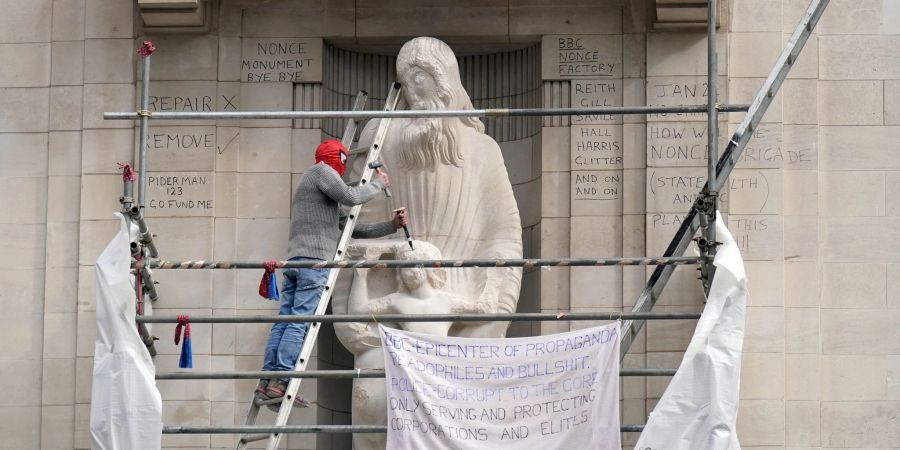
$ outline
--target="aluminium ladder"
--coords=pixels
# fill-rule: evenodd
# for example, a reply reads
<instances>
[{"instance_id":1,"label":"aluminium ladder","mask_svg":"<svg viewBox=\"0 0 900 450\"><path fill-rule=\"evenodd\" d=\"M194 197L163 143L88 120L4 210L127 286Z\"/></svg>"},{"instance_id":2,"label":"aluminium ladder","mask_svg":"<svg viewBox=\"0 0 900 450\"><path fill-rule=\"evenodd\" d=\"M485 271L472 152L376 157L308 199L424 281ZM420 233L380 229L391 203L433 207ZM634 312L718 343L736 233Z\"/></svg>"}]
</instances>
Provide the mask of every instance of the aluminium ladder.
<instances>
[{"instance_id":1,"label":"aluminium ladder","mask_svg":"<svg viewBox=\"0 0 900 450\"><path fill-rule=\"evenodd\" d=\"M299 390L302 378L292 378L288 385L284 397L263 401L257 401L255 396L251 399L244 425L255 425L260 408L267 405L281 403L274 425L279 426L286 425L293 407L294 400ZM366 184L375 172L368 164L378 160L382 144L391 121L391 118L382 118L379 122L373 142L369 147L365 165L363 169L360 184ZM293 371L305 371L322 325L318 322L311 322L300 351ZM343 260L345 251L354 230L362 204L351 207L335 253L334 261ZM236 450L245 450L248 443L268 439L266 450L275 450L278 446L283 433L273 433L269 434L241 435L236 445ZM331 269L324 289L314 315L324 315L330 303L332 292L338 278L339 270ZM383 111L394 111L400 96L400 84L395 82L390 88ZM356 134L357 124L356 119L348 119L342 139L344 147L349 148ZM366 91L360 91L354 104L353 110L361 110L367 99Z\"/></svg>"}]
</instances>

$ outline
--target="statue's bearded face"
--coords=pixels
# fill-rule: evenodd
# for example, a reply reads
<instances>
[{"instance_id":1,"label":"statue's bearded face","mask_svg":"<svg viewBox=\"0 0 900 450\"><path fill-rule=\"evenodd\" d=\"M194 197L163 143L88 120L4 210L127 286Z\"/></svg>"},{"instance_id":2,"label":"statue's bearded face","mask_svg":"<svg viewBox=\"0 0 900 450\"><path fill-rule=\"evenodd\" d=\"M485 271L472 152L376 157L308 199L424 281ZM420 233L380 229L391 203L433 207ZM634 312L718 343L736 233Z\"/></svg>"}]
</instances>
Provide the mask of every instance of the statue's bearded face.
<instances>
[{"instance_id":1,"label":"statue's bearded face","mask_svg":"<svg viewBox=\"0 0 900 450\"><path fill-rule=\"evenodd\" d=\"M456 145L449 133L450 121L438 118L418 118L401 121L400 150L400 160L403 167L409 169L426 169L433 170L436 163L459 165L461 158L454 157L459 150L451 147ZM447 109L449 100L449 90L432 73L418 66L413 66L400 77L404 87L404 95L410 109L415 110L434 110Z\"/></svg>"}]
</instances>

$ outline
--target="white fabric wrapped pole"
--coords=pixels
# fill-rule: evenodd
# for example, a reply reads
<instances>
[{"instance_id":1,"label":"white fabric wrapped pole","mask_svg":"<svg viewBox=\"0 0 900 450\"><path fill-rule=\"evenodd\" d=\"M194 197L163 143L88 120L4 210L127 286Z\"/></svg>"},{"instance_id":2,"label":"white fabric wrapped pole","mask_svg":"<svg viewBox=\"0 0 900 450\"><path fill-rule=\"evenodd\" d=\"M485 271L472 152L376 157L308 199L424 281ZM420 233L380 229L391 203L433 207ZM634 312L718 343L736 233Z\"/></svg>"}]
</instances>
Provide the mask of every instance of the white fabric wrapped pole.
<instances>
[{"instance_id":1,"label":"white fabric wrapped pole","mask_svg":"<svg viewBox=\"0 0 900 450\"><path fill-rule=\"evenodd\" d=\"M718 250L714 263L716 270L706 305L679 369L651 414L635 448L637 450L729 450L740 449L736 431L742 347L744 333L747 292L744 266L737 244L717 212L717 237L723 244Z\"/></svg>"},{"instance_id":2,"label":"white fabric wrapped pole","mask_svg":"<svg viewBox=\"0 0 900 450\"><path fill-rule=\"evenodd\" d=\"M130 273L130 246L131 238L128 222L118 213L121 228L96 261L96 308L97 336L95 345L92 392L90 430L93 450L158 450L161 446L162 420L162 400L155 383L155 368L148 351L138 334L135 321L135 301L134 278Z\"/></svg>"}]
</instances>

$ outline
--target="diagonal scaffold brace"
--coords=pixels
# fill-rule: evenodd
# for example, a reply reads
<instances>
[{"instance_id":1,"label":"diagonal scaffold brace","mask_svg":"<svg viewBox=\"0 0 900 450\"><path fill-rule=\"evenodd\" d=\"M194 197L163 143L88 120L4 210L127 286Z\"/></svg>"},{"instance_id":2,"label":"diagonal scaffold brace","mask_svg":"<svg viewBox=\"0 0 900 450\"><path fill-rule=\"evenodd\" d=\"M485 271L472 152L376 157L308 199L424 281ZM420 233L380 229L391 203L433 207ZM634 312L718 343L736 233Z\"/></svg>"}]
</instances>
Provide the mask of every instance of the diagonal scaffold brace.
<instances>
[{"instance_id":1,"label":"diagonal scaffold brace","mask_svg":"<svg viewBox=\"0 0 900 450\"><path fill-rule=\"evenodd\" d=\"M702 252L706 246L706 252L714 254L715 239L714 222L709 221L710 216L714 219L715 209L710 210L710 205L715 205L715 199L720 189L725 183L751 138L754 131L767 111L792 67L826 8L830 0L812 0L762 86L756 95L747 113L735 131L721 157L709 161L717 161L714 174L711 170L710 175L698 198L698 202L693 205L664 253L663 257L682 256L705 220L707 228L703 236L698 239ZM632 312L647 312L652 310L666 284L674 271L675 266L658 266L652 274L633 307ZM640 320L628 320L623 323L622 330L621 355L623 359L646 321ZM712 124L716 123L717 117L711 117L710 122L710 132L714 128ZM708 262L706 271L711 271L712 262ZM714 91L711 84L709 91L711 95ZM716 141L712 141L710 146L714 147ZM711 282L712 274L707 272Z\"/></svg>"}]
</instances>

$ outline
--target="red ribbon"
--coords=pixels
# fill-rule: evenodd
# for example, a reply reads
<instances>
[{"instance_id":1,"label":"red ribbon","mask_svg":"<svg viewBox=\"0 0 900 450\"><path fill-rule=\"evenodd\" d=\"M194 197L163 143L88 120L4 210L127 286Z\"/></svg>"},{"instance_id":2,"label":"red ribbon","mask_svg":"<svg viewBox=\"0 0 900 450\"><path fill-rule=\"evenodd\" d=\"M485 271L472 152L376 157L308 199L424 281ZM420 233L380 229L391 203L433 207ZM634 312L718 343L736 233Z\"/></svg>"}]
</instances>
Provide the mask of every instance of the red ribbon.
<instances>
[{"instance_id":1,"label":"red ribbon","mask_svg":"<svg viewBox=\"0 0 900 450\"><path fill-rule=\"evenodd\" d=\"M137 174L134 170L130 164L124 163L117 163L119 167L122 171L123 181L135 181L137 178Z\"/></svg>"},{"instance_id":2,"label":"red ribbon","mask_svg":"<svg viewBox=\"0 0 900 450\"><path fill-rule=\"evenodd\" d=\"M181 340L182 331L182 327L184 332L184 339L187 340L190 336L190 330L189 315L177 315L177 321L178 323L175 329L174 342L177 346Z\"/></svg>"},{"instance_id":3,"label":"red ribbon","mask_svg":"<svg viewBox=\"0 0 900 450\"><path fill-rule=\"evenodd\" d=\"M153 42L148 40L143 42L143 44L137 49L137 53L141 56L145 58L150 56L154 52L158 49L153 46Z\"/></svg>"}]
</instances>

